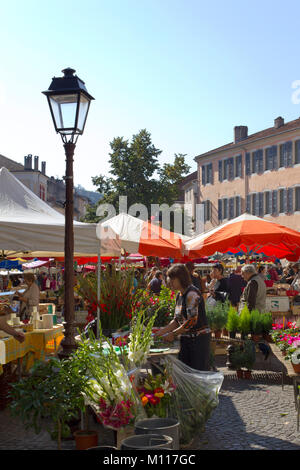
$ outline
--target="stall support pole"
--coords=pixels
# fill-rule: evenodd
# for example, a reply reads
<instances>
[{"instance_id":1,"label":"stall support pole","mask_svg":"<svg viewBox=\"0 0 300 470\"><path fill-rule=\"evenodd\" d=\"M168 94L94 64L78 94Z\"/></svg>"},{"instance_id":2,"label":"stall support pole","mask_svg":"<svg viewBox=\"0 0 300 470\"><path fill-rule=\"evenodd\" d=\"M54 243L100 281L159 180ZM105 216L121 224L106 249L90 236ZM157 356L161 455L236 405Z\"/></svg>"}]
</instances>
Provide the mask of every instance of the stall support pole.
<instances>
[{"instance_id":1,"label":"stall support pole","mask_svg":"<svg viewBox=\"0 0 300 470\"><path fill-rule=\"evenodd\" d=\"M99 332L100 314L100 305L101 285L101 260L100 247L98 250L97 273L97 339L99 339Z\"/></svg>"}]
</instances>

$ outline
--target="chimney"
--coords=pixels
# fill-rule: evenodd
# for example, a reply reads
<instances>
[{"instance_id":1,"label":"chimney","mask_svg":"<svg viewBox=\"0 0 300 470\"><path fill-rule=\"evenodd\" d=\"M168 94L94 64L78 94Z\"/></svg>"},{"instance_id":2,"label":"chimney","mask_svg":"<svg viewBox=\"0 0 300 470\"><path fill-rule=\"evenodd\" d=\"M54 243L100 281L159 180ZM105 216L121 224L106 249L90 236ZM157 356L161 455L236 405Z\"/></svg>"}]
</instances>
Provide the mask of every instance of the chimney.
<instances>
[{"instance_id":1,"label":"chimney","mask_svg":"<svg viewBox=\"0 0 300 470\"><path fill-rule=\"evenodd\" d=\"M274 121L274 126L276 129L284 125L284 119L281 117L277 117Z\"/></svg>"},{"instance_id":2,"label":"chimney","mask_svg":"<svg viewBox=\"0 0 300 470\"><path fill-rule=\"evenodd\" d=\"M248 136L248 127L246 126L235 126L234 129L234 143L236 143L247 138Z\"/></svg>"},{"instance_id":3,"label":"chimney","mask_svg":"<svg viewBox=\"0 0 300 470\"><path fill-rule=\"evenodd\" d=\"M24 157L24 169L27 170L32 170L32 154L28 154L28 155Z\"/></svg>"},{"instance_id":4,"label":"chimney","mask_svg":"<svg viewBox=\"0 0 300 470\"><path fill-rule=\"evenodd\" d=\"M44 175L46 175L46 162L44 161L42 162L41 163L41 173Z\"/></svg>"},{"instance_id":5,"label":"chimney","mask_svg":"<svg viewBox=\"0 0 300 470\"><path fill-rule=\"evenodd\" d=\"M39 170L39 158L40 157L36 156L34 158L34 170L37 171Z\"/></svg>"}]
</instances>

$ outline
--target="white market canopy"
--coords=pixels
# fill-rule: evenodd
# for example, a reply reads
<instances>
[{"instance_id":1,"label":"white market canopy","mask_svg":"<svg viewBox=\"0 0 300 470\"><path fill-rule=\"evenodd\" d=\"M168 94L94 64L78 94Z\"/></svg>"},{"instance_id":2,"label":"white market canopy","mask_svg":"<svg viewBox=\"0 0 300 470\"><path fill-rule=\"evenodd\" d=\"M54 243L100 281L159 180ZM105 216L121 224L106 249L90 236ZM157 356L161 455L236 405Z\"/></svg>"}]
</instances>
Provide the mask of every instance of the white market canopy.
<instances>
[{"instance_id":1,"label":"white market canopy","mask_svg":"<svg viewBox=\"0 0 300 470\"><path fill-rule=\"evenodd\" d=\"M37 196L4 167L0 171L0 249L6 256L19 254L36 257L64 256L64 240L65 216L55 210ZM74 256L97 256L100 248L102 256L119 256L121 249L118 239L110 228L111 236L102 238L101 242L97 237L96 230L97 225L74 221Z\"/></svg>"}]
</instances>

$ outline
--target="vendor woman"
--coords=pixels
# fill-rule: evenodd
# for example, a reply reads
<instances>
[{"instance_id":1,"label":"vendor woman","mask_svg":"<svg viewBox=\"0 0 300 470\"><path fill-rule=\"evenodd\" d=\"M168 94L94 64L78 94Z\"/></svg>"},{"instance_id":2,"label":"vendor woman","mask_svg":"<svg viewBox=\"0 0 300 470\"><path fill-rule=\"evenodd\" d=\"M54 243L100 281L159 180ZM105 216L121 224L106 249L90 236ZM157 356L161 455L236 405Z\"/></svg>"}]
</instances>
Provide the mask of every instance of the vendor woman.
<instances>
[{"instance_id":1,"label":"vendor woman","mask_svg":"<svg viewBox=\"0 0 300 470\"><path fill-rule=\"evenodd\" d=\"M35 281L35 276L31 273L25 273L23 277L27 288L23 294L18 296L21 303L20 308L20 320L29 319L33 311L33 307L37 307L37 311L39 308L39 303L40 293L39 288Z\"/></svg>"},{"instance_id":2,"label":"vendor woman","mask_svg":"<svg viewBox=\"0 0 300 470\"><path fill-rule=\"evenodd\" d=\"M195 370L210 371L210 340L211 332L207 321L204 302L203 298L200 292L193 284L189 273L184 264L175 264L167 272L170 287L175 291L179 291L176 298L175 314L173 320L165 327L156 332L156 336L162 336L165 341L172 342L176 337L180 335L180 350L178 358L184 363Z\"/></svg>"}]
</instances>

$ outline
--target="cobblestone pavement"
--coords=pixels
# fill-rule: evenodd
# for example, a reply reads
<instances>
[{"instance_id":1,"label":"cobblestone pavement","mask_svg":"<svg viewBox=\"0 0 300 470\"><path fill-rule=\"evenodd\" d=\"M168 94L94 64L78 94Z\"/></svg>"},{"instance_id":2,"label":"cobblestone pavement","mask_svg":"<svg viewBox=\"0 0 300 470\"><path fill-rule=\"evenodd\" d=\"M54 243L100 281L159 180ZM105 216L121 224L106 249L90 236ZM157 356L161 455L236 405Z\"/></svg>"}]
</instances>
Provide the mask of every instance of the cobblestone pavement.
<instances>
[{"instance_id":1,"label":"cobblestone pavement","mask_svg":"<svg viewBox=\"0 0 300 470\"><path fill-rule=\"evenodd\" d=\"M233 372L227 370L225 366L226 358L221 356L218 360L217 368L223 372L225 377L219 396L219 404L206 424L206 431L196 438L190 449L215 450L244 450L257 449L280 450L300 450L300 432L297 431L293 387L290 383L286 383L282 390L280 370L282 366L271 361L258 363L252 380L237 380ZM50 439L46 430L37 435L30 430L26 431L19 420L10 417L9 410L0 411L0 449L12 450L17 449L57 449L56 443ZM105 430L90 417L90 427L97 429L99 433L99 445L114 445L113 434L110 430ZM75 441L63 441L63 449L75 449ZM273 372L265 372L266 367Z\"/></svg>"}]
</instances>

